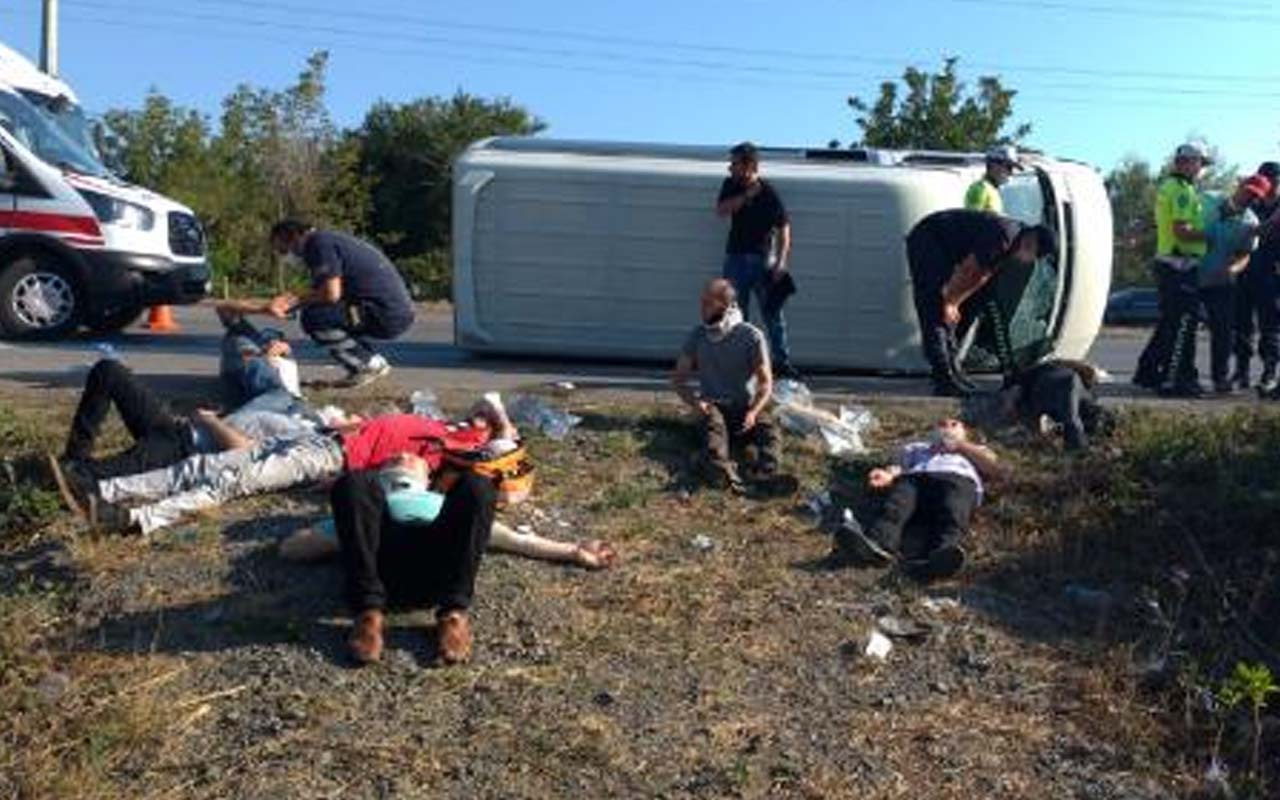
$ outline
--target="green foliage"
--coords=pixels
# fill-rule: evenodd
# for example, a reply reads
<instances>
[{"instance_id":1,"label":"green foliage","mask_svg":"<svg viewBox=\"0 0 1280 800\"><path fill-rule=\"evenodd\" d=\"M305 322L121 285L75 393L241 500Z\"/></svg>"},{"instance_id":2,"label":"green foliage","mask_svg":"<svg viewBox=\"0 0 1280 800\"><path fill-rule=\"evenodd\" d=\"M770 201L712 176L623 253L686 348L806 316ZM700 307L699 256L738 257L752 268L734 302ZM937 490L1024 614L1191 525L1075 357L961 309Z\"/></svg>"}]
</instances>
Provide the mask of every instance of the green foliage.
<instances>
[{"instance_id":1,"label":"green foliage","mask_svg":"<svg viewBox=\"0 0 1280 800\"><path fill-rule=\"evenodd\" d=\"M529 135L543 130L545 124L508 99L487 100L460 92L449 98L424 98L401 104L378 102L367 114L358 132L360 169L372 189L371 229L393 257L418 256L450 245L451 162L472 142L496 135Z\"/></svg>"},{"instance_id":2,"label":"green foliage","mask_svg":"<svg viewBox=\"0 0 1280 800\"><path fill-rule=\"evenodd\" d=\"M292 276L284 275L268 250L267 235L271 224L286 215L376 238L405 273L419 299L444 299L450 295L449 243L452 160L473 141L495 135L537 133L545 124L508 99L486 100L459 92L451 98L422 98L405 104L377 103L357 130L340 131L332 122L325 103L327 53L313 53L295 82L281 90L241 85L224 99L217 120L178 105L153 89L138 109L115 109L105 114L104 158L112 169L132 181L190 204L207 227L215 287L235 293L273 291L289 285Z\"/></svg>"},{"instance_id":3,"label":"green foliage","mask_svg":"<svg viewBox=\"0 0 1280 800\"><path fill-rule=\"evenodd\" d=\"M1244 707L1251 710L1265 708L1270 696L1280 691L1274 680L1270 670L1265 664L1251 664L1242 661L1236 664L1234 671L1223 681L1218 696L1228 708L1237 708Z\"/></svg>"},{"instance_id":4,"label":"green foliage","mask_svg":"<svg viewBox=\"0 0 1280 800\"><path fill-rule=\"evenodd\" d=\"M1134 156L1127 156L1107 177L1105 182L1111 203L1114 229L1114 284L1123 286L1151 284L1151 277L1148 266L1155 252L1156 240L1154 214L1156 191L1156 177L1148 163Z\"/></svg>"},{"instance_id":5,"label":"green foliage","mask_svg":"<svg viewBox=\"0 0 1280 800\"><path fill-rule=\"evenodd\" d=\"M996 76L979 77L976 93L968 93L966 84L960 81L956 71L957 58L947 58L941 72L929 73L908 66L901 80L906 90L905 97L900 96L901 89L897 82L881 83L879 96L871 105L856 97L850 97L847 102L859 115L856 120L862 134L861 144L868 147L911 148L962 151L982 150L996 144L1022 141L1031 132L1030 124L1019 124L1011 132L1005 129L1013 114L1014 90L1006 89Z\"/></svg>"}]
</instances>

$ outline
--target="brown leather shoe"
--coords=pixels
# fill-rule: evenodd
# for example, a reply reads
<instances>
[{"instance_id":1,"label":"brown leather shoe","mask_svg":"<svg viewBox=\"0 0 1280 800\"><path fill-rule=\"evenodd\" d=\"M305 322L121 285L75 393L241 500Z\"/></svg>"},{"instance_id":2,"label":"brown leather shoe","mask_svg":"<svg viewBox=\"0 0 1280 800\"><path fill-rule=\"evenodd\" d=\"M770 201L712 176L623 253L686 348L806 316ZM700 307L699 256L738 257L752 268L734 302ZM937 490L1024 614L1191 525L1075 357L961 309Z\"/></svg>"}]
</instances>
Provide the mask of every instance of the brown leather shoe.
<instances>
[{"instance_id":1,"label":"brown leather shoe","mask_svg":"<svg viewBox=\"0 0 1280 800\"><path fill-rule=\"evenodd\" d=\"M382 655L384 644L383 640L384 618L382 611L374 609L363 611L356 619L353 632L349 640L350 653L359 664L367 664L379 661Z\"/></svg>"},{"instance_id":2,"label":"brown leather shoe","mask_svg":"<svg viewBox=\"0 0 1280 800\"><path fill-rule=\"evenodd\" d=\"M463 663L470 659L473 639L467 613L462 610L452 610L437 617L438 653L443 663L447 665Z\"/></svg>"}]
</instances>

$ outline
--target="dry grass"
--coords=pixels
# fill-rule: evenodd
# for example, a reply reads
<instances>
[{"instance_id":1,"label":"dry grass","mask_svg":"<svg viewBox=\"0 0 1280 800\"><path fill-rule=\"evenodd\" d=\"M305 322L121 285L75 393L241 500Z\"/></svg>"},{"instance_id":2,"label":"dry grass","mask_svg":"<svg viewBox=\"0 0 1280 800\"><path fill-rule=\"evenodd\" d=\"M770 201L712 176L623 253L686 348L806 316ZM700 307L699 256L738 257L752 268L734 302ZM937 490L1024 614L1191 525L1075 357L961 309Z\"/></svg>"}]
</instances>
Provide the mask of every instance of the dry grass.
<instances>
[{"instance_id":1,"label":"dry grass","mask_svg":"<svg viewBox=\"0 0 1280 800\"><path fill-rule=\"evenodd\" d=\"M497 558L486 561L477 609L478 662L463 670L387 669L367 686L325 661L284 688L233 671L246 649L269 647L267 660L340 641L341 628L297 600L308 592L266 556L249 561L223 537L231 527L280 514L280 498L251 502L199 521L185 535L148 544L126 539L71 538L58 526L8 531L8 551L25 552L33 540L68 541L67 562L28 570L0 596L0 795L21 797L350 796L520 796L1043 797L1087 784L1095 773L1149 782L1169 795L1187 791L1203 766L1202 738L1181 723L1174 692L1144 690L1131 669L1148 633L1125 604L1180 564L1196 568L1177 536L1190 526L1209 546L1214 586L1230 588L1254 629L1274 605L1270 587L1239 555L1269 547L1275 501L1258 485L1280 465L1280 423L1269 413L1209 420L1133 416L1115 442L1075 460L1022 434L1001 434L995 442L1013 468L981 515L972 540L973 566L960 582L934 591L965 598L966 606L931 617L940 632L922 646L900 644L887 666L872 665L854 655L872 618L883 611L920 616L921 588L864 572L827 572L817 566L829 545L791 501L749 502L697 489L689 468L696 440L671 404L581 393L572 400L583 429L566 443L534 440L540 471L536 500L513 516L554 534L548 519L564 519L572 533L614 541L624 561L612 575L593 575ZM71 405L69 396L11 403L0 427L14 452L55 446ZM874 507L859 478L874 458L836 465L810 444L789 440L788 461L809 491L836 485L859 510ZM1207 592L1185 608L1174 646L1212 669L1246 652L1230 626L1215 636L1198 626L1216 594ZM926 426L943 407L881 408L873 445L883 449ZM1111 591L1118 604L1106 617L1083 616L1061 598L1068 581ZM287 725L263 731L246 723L263 706L283 712ZM219 647L171 643L192 622ZM302 494L286 501L302 513L319 511L320 498ZM111 586L130 587L109 602L86 601ZM395 401L390 388L362 403L366 409ZM419 636L413 616L395 620L406 635ZM691 547L700 533L715 541L709 553ZM198 564L199 578L165 579ZM1249 541L1227 552L1231 532Z\"/></svg>"}]
</instances>

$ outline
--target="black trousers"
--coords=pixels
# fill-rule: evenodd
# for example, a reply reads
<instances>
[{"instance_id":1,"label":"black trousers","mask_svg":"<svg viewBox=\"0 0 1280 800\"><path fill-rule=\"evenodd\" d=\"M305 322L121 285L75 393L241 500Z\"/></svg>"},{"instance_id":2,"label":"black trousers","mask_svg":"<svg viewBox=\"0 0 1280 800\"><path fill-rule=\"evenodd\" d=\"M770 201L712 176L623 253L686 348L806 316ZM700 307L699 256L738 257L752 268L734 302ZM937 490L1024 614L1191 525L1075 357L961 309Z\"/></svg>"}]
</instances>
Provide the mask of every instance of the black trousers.
<instances>
[{"instance_id":1,"label":"black trousers","mask_svg":"<svg viewBox=\"0 0 1280 800\"><path fill-rule=\"evenodd\" d=\"M1215 384L1223 383L1228 379L1237 311L1236 302L1236 289L1231 285L1203 287L1199 290L1200 301L1206 309L1210 336L1211 376Z\"/></svg>"},{"instance_id":2,"label":"black trousers","mask_svg":"<svg viewBox=\"0 0 1280 800\"><path fill-rule=\"evenodd\" d=\"M1041 415L1046 415L1062 426L1065 446L1072 450L1087 447L1089 435L1113 425L1111 412L1101 406L1093 393L1084 383L1076 371L1064 366L1050 363L1036 367L1019 378L1024 392L1019 409L1028 422L1035 423Z\"/></svg>"},{"instance_id":3,"label":"black trousers","mask_svg":"<svg viewBox=\"0 0 1280 800\"><path fill-rule=\"evenodd\" d=\"M1184 385L1196 381L1195 362L1195 342L1199 301L1194 269L1176 270L1162 262L1155 261L1152 268L1157 285L1159 308L1159 320L1146 346L1140 355L1134 379L1138 384L1154 387L1171 382Z\"/></svg>"},{"instance_id":4,"label":"black trousers","mask_svg":"<svg viewBox=\"0 0 1280 800\"><path fill-rule=\"evenodd\" d=\"M1276 274L1274 265L1252 261L1237 283L1236 320L1233 349L1236 357L1243 366L1255 352L1254 343L1255 330L1257 335L1256 351L1265 366L1273 369L1280 365L1280 287L1280 278Z\"/></svg>"},{"instance_id":5,"label":"black trousers","mask_svg":"<svg viewBox=\"0 0 1280 800\"><path fill-rule=\"evenodd\" d=\"M954 328L943 321L942 289L955 267L939 244L930 236L918 234L907 238L907 252L914 304L921 335L923 352L928 362L935 382L948 380L957 369L958 347Z\"/></svg>"},{"instance_id":6,"label":"black trousers","mask_svg":"<svg viewBox=\"0 0 1280 800\"><path fill-rule=\"evenodd\" d=\"M900 476L889 491L880 515L870 528L869 535L888 550L900 552L907 558L922 558L942 546L958 542L966 532L977 503L977 488L972 480L959 475L918 473ZM908 523L921 522L926 525L923 541L909 543L910 547L904 547L903 535Z\"/></svg>"},{"instance_id":7,"label":"black trousers","mask_svg":"<svg viewBox=\"0 0 1280 800\"><path fill-rule=\"evenodd\" d=\"M462 477L448 493L438 518L428 524L407 524L394 521L387 510L385 495L374 471L345 472L332 487L330 498L340 547L348 601L354 613L396 605L408 607L434 606L441 612L469 607L473 596L475 579L490 536L497 490L490 481L471 474Z\"/></svg>"},{"instance_id":8,"label":"black trousers","mask_svg":"<svg viewBox=\"0 0 1280 800\"><path fill-rule=\"evenodd\" d=\"M317 343L326 347L333 358L353 374L365 368L376 353L368 339L391 340L403 334L413 324L413 314L390 314L383 306L370 302L351 303L341 302L330 304L317 304L305 306L300 313L301 328Z\"/></svg>"},{"instance_id":9,"label":"black trousers","mask_svg":"<svg viewBox=\"0 0 1280 800\"><path fill-rule=\"evenodd\" d=\"M195 444L190 421L174 416L161 399L135 378L129 369L116 360L100 360L90 371L75 414L63 454L65 458L80 462L93 477L99 480L138 473L171 465L190 455ZM94 445L109 411L114 405L134 441L133 447L111 457L93 460Z\"/></svg>"}]
</instances>

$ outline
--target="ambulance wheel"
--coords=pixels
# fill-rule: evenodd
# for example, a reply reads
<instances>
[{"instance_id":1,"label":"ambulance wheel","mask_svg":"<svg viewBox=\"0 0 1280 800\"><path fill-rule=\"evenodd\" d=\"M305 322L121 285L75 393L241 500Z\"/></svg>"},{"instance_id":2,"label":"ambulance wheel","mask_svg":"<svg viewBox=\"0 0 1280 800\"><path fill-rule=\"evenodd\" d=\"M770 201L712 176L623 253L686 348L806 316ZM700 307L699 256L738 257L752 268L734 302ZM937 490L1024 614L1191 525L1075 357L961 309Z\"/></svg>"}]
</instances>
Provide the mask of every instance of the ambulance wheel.
<instances>
[{"instance_id":1,"label":"ambulance wheel","mask_svg":"<svg viewBox=\"0 0 1280 800\"><path fill-rule=\"evenodd\" d=\"M34 338L57 338L73 332L79 324L83 307L83 291L72 270L50 255L40 252L25 252L16 254L0 266L0 332L9 337Z\"/></svg>"},{"instance_id":2,"label":"ambulance wheel","mask_svg":"<svg viewBox=\"0 0 1280 800\"><path fill-rule=\"evenodd\" d=\"M110 310L99 314L90 315L86 322L89 329L96 333L114 333L129 327L137 322L146 309L141 306L127 306L122 308Z\"/></svg>"}]
</instances>

